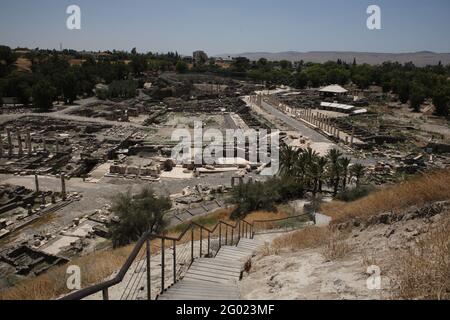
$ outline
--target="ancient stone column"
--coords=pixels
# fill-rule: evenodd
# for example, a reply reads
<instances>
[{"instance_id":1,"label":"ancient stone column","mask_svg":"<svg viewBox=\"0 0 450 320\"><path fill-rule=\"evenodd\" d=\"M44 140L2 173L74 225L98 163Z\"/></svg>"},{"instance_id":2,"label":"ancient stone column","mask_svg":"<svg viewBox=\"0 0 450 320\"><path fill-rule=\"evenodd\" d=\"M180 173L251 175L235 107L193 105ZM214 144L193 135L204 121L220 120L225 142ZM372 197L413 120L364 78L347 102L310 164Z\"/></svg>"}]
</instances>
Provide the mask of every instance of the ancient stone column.
<instances>
[{"instance_id":1,"label":"ancient stone column","mask_svg":"<svg viewBox=\"0 0 450 320\"><path fill-rule=\"evenodd\" d=\"M28 154L31 155L32 153L32 149L31 134L29 130L27 133L27 140L28 150Z\"/></svg>"},{"instance_id":2,"label":"ancient stone column","mask_svg":"<svg viewBox=\"0 0 450 320\"><path fill-rule=\"evenodd\" d=\"M17 133L18 143L18 155L20 158L23 154L23 151L22 140L20 132Z\"/></svg>"},{"instance_id":3,"label":"ancient stone column","mask_svg":"<svg viewBox=\"0 0 450 320\"><path fill-rule=\"evenodd\" d=\"M38 176L37 174L33 175L35 176L35 187L36 193L39 193L39 185Z\"/></svg>"},{"instance_id":4,"label":"ancient stone column","mask_svg":"<svg viewBox=\"0 0 450 320\"><path fill-rule=\"evenodd\" d=\"M66 200L67 196L66 191L65 179L65 175L63 174L61 174L61 189L62 199L65 200Z\"/></svg>"},{"instance_id":5,"label":"ancient stone column","mask_svg":"<svg viewBox=\"0 0 450 320\"><path fill-rule=\"evenodd\" d=\"M350 142L350 146L351 148L353 147L354 139L355 128L353 127L352 126L352 130Z\"/></svg>"},{"instance_id":6,"label":"ancient stone column","mask_svg":"<svg viewBox=\"0 0 450 320\"><path fill-rule=\"evenodd\" d=\"M31 204L27 204L27 213L28 215L32 215L32 205Z\"/></svg>"},{"instance_id":7,"label":"ancient stone column","mask_svg":"<svg viewBox=\"0 0 450 320\"><path fill-rule=\"evenodd\" d=\"M11 157L12 157L13 153L13 147L11 135L11 131L10 128L6 128L8 144L8 156Z\"/></svg>"}]
</instances>

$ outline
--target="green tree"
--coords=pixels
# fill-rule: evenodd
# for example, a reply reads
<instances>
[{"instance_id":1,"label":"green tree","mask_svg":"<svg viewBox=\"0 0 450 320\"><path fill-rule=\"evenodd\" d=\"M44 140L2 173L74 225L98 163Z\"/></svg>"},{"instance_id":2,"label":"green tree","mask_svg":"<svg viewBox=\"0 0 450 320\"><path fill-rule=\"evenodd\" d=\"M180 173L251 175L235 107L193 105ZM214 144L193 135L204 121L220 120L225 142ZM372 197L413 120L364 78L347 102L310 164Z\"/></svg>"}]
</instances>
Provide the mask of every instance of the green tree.
<instances>
[{"instance_id":1,"label":"green tree","mask_svg":"<svg viewBox=\"0 0 450 320\"><path fill-rule=\"evenodd\" d=\"M342 186L343 190L345 190L347 185L348 173L349 170L348 170L351 163L351 159L345 157L340 159L340 164L342 172Z\"/></svg>"},{"instance_id":2,"label":"green tree","mask_svg":"<svg viewBox=\"0 0 450 320\"><path fill-rule=\"evenodd\" d=\"M298 72L294 77L293 82L293 86L297 88L303 89L307 87L308 83L308 77L305 72Z\"/></svg>"},{"instance_id":3,"label":"green tree","mask_svg":"<svg viewBox=\"0 0 450 320\"><path fill-rule=\"evenodd\" d=\"M177 62L176 67L176 71L179 73L183 74L187 72L188 68L188 67L187 63L181 60Z\"/></svg>"},{"instance_id":4,"label":"green tree","mask_svg":"<svg viewBox=\"0 0 450 320\"><path fill-rule=\"evenodd\" d=\"M132 70L135 75L140 75L148 69L148 65L146 57L142 55L134 55L131 60L130 67L131 65Z\"/></svg>"},{"instance_id":5,"label":"green tree","mask_svg":"<svg viewBox=\"0 0 450 320\"><path fill-rule=\"evenodd\" d=\"M292 68L292 62L287 60L281 60L280 63L280 67L284 70L291 70Z\"/></svg>"},{"instance_id":6,"label":"green tree","mask_svg":"<svg viewBox=\"0 0 450 320\"><path fill-rule=\"evenodd\" d=\"M411 89L410 98L410 104L411 110L412 108L414 112L420 112L420 108L424 101L426 97L424 88L421 84L417 83L414 83Z\"/></svg>"},{"instance_id":7,"label":"green tree","mask_svg":"<svg viewBox=\"0 0 450 320\"><path fill-rule=\"evenodd\" d=\"M166 213L171 207L171 200L167 197L157 197L153 189L145 186L137 195L132 195L130 191L118 194L113 200L112 212L119 217L120 222L112 227L112 240L115 247L125 245L138 240L144 233L148 231L155 234L160 234L169 223L165 217Z\"/></svg>"},{"instance_id":8,"label":"green tree","mask_svg":"<svg viewBox=\"0 0 450 320\"><path fill-rule=\"evenodd\" d=\"M64 76L62 84L62 89L64 98L64 102L68 104L72 104L76 99L77 93L77 82L74 74L73 73L69 73Z\"/></svg>"},{"instance_id":9,"label":"green tree","mask_svg":"<svg viewBox=\"0 0 450 320\"><path fill-rule=\"evenodd\" d=\"M300 152L292 147L284 145L281 149L280 152L280 170L279 174L283 176L292 176L296 175L294 171L295 171L296 160L297 161L298 160Z\"/></svg>"},{"instance_id":10,"label":"green tree","mask_svg":"<svg viewBox=\"0 0 450 320\"><path fill-rule=\"evenodd\" d=\"M238 57L234 59L232 66L235 71L238 72L242 73L247 71L250 67L250 60L244 57Z\"/></svg>"},{"instance_id":11,"label":"green tree","mask_svg":"<svg viewBox=\"0 0 450 320\"><path fill-rule=\"evenodd\" d=\"M435 110L436 115L441 116L448 117L450 113L450 88L445 88L442 86L438 88L437 88L434 93L432 98L436 111Z\"/></svg>"},{"instance_id":12,"label":"green tree","mask_svg":"<svg viewBox=\"0 0 450 320\"><path fill-rule=\"evenodd\" d=\"M308 82L314 87L318 87L326 83L326 72L325 68L321 65L317 64L316 64L309 66L305 71L305 73L308 79Z\"/></svg>"},{"instance_id":13,"label":"green tree","mask_svg":"<svg viewBox=\"0 0 450 320\"><path fill-rule=\"evenodd\" d=\"M49 81L45 80L41 80L35 84L32 88L32 95L34 106L43 112L50 110L52 106L56 92L56 89L51 85Z\"/></svg>"},{"instance_id":14,"label":"green tree","mask_svg":"<svg viewBox=\"0 0 450 320\"><path fill-rule=\"evenodd\" d=\"M351 177L354 177L356 181L356 185L359 186L361 182L361 181L364 177L366 169L365 168L362 164L354 164L350 169L350 173Z\"/></svg>"},{"instance_id":15,"label":"green tree","mask_svg":"<svg viewBox=\"0 0 450 320\"><path fill-rule=\"evenodd\" d=\"M401 103L407 103L410 96L410 86L408 82L404 80L400 80L399 79L400 83L397 88L397 92Z\"/></svg>"},{"instance_id":16,"label":"green tree","mask_svg":"<svg viewBox=\"0 0 450 320\"><path fill-rule=\"evenodd\" d=\"M330 184L333 188L333 195L336 196L338 192L342 173L342 169L340 161L342 154L341 152L336 149L332 149L328 151L327 155L329 167L328 170L329 174Z\"/></svg>"},{"instance_id":17,"label":"green tree","mask_svg":"<svg viewBox=\"0 0 450 320\"><path fill-rule=\"evenodd\" d=\"M228 201L236 206L231 215L231 219L242 219L249 213L256 210L275 211L275 203L279 201L280 197L274 183L276 178L271 178L270 186L268 182L248 182L234 187L231 192L231 195Z\"/></svg>"}]
</instances>

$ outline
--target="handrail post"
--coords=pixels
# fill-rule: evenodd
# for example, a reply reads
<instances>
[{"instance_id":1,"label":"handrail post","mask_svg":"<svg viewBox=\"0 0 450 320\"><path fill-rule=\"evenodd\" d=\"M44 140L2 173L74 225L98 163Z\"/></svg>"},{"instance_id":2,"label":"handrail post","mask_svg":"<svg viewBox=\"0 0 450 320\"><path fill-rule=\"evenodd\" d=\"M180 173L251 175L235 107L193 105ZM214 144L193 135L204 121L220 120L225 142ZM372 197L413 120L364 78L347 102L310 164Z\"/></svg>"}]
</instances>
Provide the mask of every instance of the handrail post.
<instances>
[{"instance_id":1,"label":"handrail post","mask_svg":"<svg viewBox=\"0 0 450 320\"><path fill-rule=\"evenodd\" d=\"M202 243L203 239L202 235L203 233L203 229L204 228L200 227L200 243L199 247L200 246L199 252L200 252L199 256L201 259L202 255Z\"/></svg>"},{"instance_id":2,"label":"handrail post","mask_svg":"<svg viewBox=\"0 0 450 320\"><path fill-rule=\"evenodd\" d=\"M226 228L225 233L225 245L228 245L228 225L226 225L225 228Z\"/></svg>"},{"instance_id":3,"label":"handrail post","mask_svg":"<svg viewBox=\"0 0 450 320\"><path fill-rule=\"evenodd\" d=\"M210 256L210 232L208 232L208 243L207 247L208 245L207 254L209 258Z\"/></svg>"},{"instance_id":4,"label":"handrail post","mask_svg":"<svg viewBox=\"0 0 450 320\"><path fill-rule=\"evenodd\" d=\"M219 250L221 247L221 234L222 232L221 231L222 227L221 229L222 224L219 222Z\"/></svg>"},{"instance_id":5,"label":"handrail post","mask_svg":"<svg viewBox=\"0 0 450 320\"><path fill-rule=\"evenodd\" d=\"M174 283L178 282L177 281L176 274L176 240L173 240L173 273Z\"/></svg>"},{"instance_id":6,"label":"handrail post","mask_svg":"<svg viewBox=\"0 0 450 320\"><path fill-rule=\"evenodd\" d=\"M234 228L231 228L231 244L230 245L232 246L234 242Z\"/></svg>"},{"instance_id":7,"label":"handrail post","mask_svg":"<svg viewBox=\"0 0 450 320\"><path fill-rule=\"evenodd\" d=\"M194 259L194 230L195 229L191 228L191 264L193 263Z\"/></svg>"},{"instance_id":8,"label":"handrail post","mask_svg":"<svg viewBox=\"0 0 450 320\"><path fill-rule=\"evenodd\" d=\"M245 237L248 238L248 225L249 224L245 223Z\"/></svg>"},{"instance_id":9,"label":"handrail post","mask_svg":"<svg viewBox=\"0 0 450 320\"><path fill-rule=\"evenodd\" d=\"M165 288L165 240L163 237L161 240L161 293L163 293Z\"/></svg>"},{"instance_id":10,"label":"handrail post","mask_svg":"<svg viewBox=\"0 0 450 320\"><path fill-rule=\"evenodd\" d=\"M150 271L151 265L150 266L151 256L151 244L149 239L147 237L146 242L146 265L147 285L147 300L151 300L151 275Z\"/></svg>"},{"instance_id":11,"label":"handrail post","mask_svg":"<svg viewBox=\"0 0 450 320\"><path fill-rule=\"evenodd\" d=\"M241 235L241 225L239 220L238 225L238 241L240 241Z\"/></svg>"},{"instance_id":12,"label":"handrail post","mask_svg":"<svg viewBox=\"0 0 450 320\"><path fill-rule=\"evenodd\" d=\"M102 291L102 294L103 300L109 300L109 295L108 288L104 288Z\"/></svg>"}]
</instances>

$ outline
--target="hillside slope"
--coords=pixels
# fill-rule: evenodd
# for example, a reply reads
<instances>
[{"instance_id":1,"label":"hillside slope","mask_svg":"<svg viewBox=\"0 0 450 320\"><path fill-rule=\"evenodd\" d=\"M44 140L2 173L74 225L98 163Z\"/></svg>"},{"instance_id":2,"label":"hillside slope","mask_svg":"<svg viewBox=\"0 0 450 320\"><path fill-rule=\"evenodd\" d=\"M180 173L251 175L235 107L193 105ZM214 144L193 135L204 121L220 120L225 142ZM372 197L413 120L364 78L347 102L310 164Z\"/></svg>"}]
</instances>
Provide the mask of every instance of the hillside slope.
<instances>
[{"instance_id":1,"label":"hillside slope","mask_svg":"<svg viewBox=\"0 0 450 320\"><path fill-rule=\"evenodd\" d=\"M241 284L241 295L243 299L369 299L418 298L449 299L450 264L449 259L450 201L430 204L419 208L412 207L400 213L394 212L384 213L373 217L366 222L353 221L338 225L333 230L305 230L282 236L277 239L254 259L250 274L246 275ZM369 290L366 283L369 278L368 267L374 265L381 269L381 290ZM438 238L445 248L434 253L431 247L436 247ZM422 253L414 256L411 250L425 248Z\"/></svg>"}]
</instances>

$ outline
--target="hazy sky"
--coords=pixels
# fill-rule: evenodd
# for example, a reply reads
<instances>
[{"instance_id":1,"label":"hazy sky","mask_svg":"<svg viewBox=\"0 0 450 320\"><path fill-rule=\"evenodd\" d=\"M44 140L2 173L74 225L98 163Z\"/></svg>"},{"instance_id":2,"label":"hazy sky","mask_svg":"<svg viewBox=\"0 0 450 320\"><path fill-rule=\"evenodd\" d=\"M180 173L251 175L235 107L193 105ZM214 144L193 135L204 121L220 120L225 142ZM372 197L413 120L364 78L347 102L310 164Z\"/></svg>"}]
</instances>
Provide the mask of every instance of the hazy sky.
<instances>
[{"instance_id":1,"label":"hazy sky","mask_svg":"<svg viewBox=\"0 0 450 320\"><path fill-rule=\"evenodd\" d=\"M19 46L47 48L59 48L60 42L66 48L93 50L120 49L131 50L134 46L140 51L177 51L184 54L190 54L197 49L203 49L209 54L234 53L261 51L277 52L284 51L350 51L405 52L426 50L440 52L450 52L450 0L444 0L278 0L120 0L0 0L0 43L14 47ZM366 26L367 15L366 10L369 4L380 5L382 12L382 30L369 31ZM81 7L81 30L71 31L66 28L66 7L74 3Z\"/></svg>"}]
</instances>

